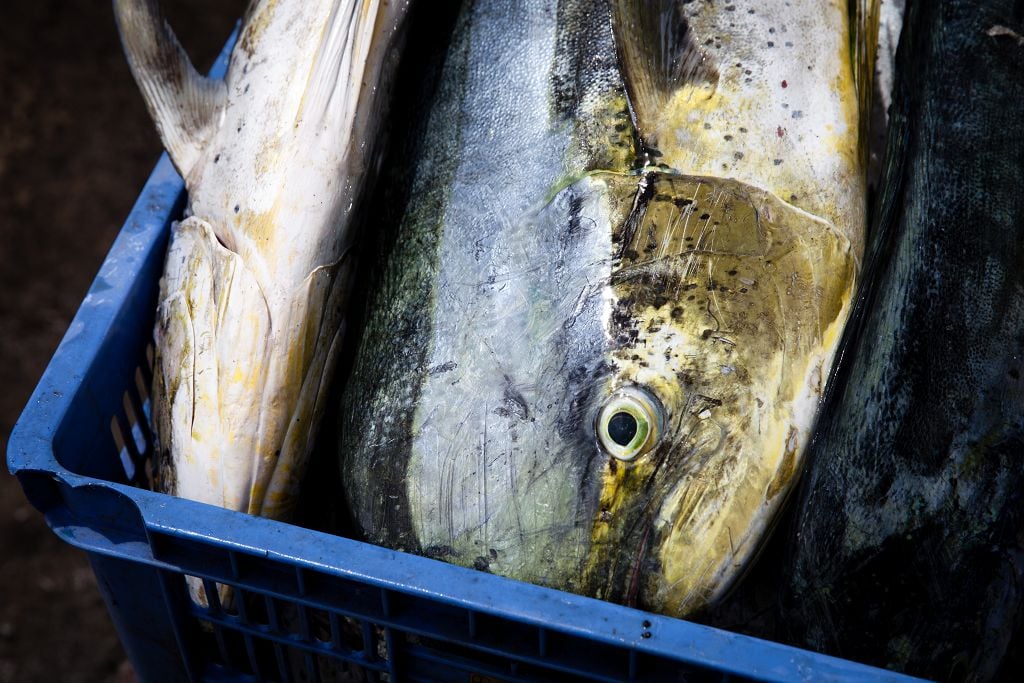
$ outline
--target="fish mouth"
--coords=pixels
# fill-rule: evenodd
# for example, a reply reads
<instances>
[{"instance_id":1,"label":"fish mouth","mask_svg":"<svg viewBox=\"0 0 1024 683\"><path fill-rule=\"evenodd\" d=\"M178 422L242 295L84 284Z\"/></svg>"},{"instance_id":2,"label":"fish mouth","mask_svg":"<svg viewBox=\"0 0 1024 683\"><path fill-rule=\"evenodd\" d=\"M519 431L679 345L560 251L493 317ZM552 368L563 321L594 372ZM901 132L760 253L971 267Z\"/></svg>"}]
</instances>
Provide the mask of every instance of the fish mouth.
<instances>
[{"instance_id":1,"label":"fish mouth","mask_svg":"<svg viewBox=\"0 0 1024 683\"><path fill-rule=\"evenodd\" d=\"M676 482L686 479L685 472L697 458L679 456L676 444L663 444L649 454L627 463L608 456L601 476L602 482L589 551L582 584L588 593L600 598L634 607L657 610L659 606L652 598L652 590L663 570L657 549L664 539L659 530L662 515L661 504Z\"/></svg>"},{"instance_id":2,"label":"fish mouth","mask_svg":"<svg viewBox=\"0 0 1024 683\"><path fill-rule=\"evenodd\" d=\"M268 296L258 277L241 256L225 247L209 222L192 215L174 226L167 256L169 267L161 279L155 331L154 385L154 429L160 452L157 490L247 513L287 520L293 514L298 489L316 429L326 405L324 377L332 375L343 327L340 322L341 301L347 293L345 276L337 263L317 268L281 303Z\"/></svg>"},{"instance_id":3,"label":"fish mouth","mask_svg":"<svg viewBox=\"0 0 1024 683\"><path fill-rule=\"evenodd\" d=\"M771 506L747 519L721 531L720 516L743 518L729 513L729 475L721 463L739 463L726 438L709 441L703 425L697 424L682 443L669 444L648 460L624 465L609 458L601 493L600 510L596 518L583 583L585 590L596 597L633 607L679 616L690 616L722 598L745 569L750 544L756 542L760 523L774 512Z\"/></svg>"},{"instance_id":4,"label":"fish mouth","mask_svg":"<svg viewBox=\"0 0 1024 683\"><path fill-rule=\"evenodd\" d=\"M749 433L739 425L732 431L712 418L689 415L673 426L679 437L634 462L622 463L610 457L606 460L582 585L589 594L614 602L679 617L691 617L723 599L748 570L770 534L800 472L800 465L806 445L806 434L789 425L785 438L770 439L781 452L774 456L770 445L761 455L766 466L748 448ZM691 403L690 412L706 413L705 403Z\"/></svg>"}]
</instances>

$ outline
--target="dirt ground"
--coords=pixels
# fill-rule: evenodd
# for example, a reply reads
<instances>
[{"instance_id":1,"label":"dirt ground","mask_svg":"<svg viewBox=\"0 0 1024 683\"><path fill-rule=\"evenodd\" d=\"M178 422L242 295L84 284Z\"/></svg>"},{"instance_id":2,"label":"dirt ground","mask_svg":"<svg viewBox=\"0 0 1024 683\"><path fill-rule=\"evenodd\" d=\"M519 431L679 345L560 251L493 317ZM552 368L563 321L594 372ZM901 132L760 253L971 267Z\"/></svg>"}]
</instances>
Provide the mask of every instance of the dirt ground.
<instances>
[{"instance_id":1,"label":"dirt ground","mask_svg":"<svg viewBox=\"0 0 1024 683\"><path fill-rule=\"evenodd\" d=\"M117 37L110 1L6 0L0 20L0 388L0 451L6 453L8 435L162 149L127 68ZM0 467L0 683L43 681L102 681L131 679L123 653L84 555L54 537L5 467ZM209 66L246 4L245 0L163 0L169 21L200 68Z\"/></svg>"}]
</instances>

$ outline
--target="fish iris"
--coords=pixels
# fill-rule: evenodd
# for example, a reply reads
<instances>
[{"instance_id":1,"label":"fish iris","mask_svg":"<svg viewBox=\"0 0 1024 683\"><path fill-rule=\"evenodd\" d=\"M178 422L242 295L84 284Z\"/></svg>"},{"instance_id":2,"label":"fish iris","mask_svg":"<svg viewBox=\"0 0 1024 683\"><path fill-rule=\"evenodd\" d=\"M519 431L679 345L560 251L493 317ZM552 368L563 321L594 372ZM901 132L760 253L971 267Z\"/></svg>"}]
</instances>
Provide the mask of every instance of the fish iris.
<instances>
[{"instance_id":1,"label":"fish iris","mask_svg":"<svg viewBox=\"0 0 1024 683\"><path fill-rule=\"evenodd\" d=\"M656 444L661 431L662 409L659 400L644 389L630 386L622 388L610 397L601 410L597 423L598 439L603 449L610 455L620 460L631 460L648 451Z\"/></svg>"}]
</instances>

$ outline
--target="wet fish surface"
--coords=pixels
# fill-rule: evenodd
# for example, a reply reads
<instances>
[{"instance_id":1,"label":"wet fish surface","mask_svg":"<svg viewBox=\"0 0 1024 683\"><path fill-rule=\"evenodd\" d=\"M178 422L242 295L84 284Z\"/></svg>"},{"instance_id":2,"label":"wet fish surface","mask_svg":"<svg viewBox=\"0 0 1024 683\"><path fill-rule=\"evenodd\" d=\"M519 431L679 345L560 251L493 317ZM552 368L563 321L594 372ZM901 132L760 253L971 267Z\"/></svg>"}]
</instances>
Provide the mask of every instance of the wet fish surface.
<instances>
[{"instance_id":1,"label":"wet fish surface","mask_svg":"<svg viewBox=\"0 0 1024 683\"><path fill-rule=\"evenodd\" d=\"M374 143L407 2L336 0L256 0L249 6L224 79L206 79L197 73L161 15L157 0L114 0L115 13L128 60L173 163L184 178L188 193L186 217L174 224L160 289L155 336L153 415L157 443L155 488L169 493L245 512L277 518L289 517L324 406L325 387L337 360L352 271L353 211L376 164Z\"/></svg>"},{"instance_id":2,"label":"wet fish surface","mask_svg":"<svg viewBox=\"0 0 1024 683\"><path fill-rule=\"evenodd\" d=\"M813 446L790 543L794 553L782 574L789 587L785 620L793 642L841 656L940 680L1013 680L1018 673L1024 561L1024 389L1021 378L1024 349L1024 60L1024 48L1011 36L1024 34L1024 4L1018 0L909 2L899 50L889 147L873 249L838 380Z\"/></svg>"},{"instance_id":3,"label":"wet fish surface","mask_svg":"<svg viewBox=\"0 0 1024 683\"><path fill-rule=\"evenodd\" d=\"M359 533L369 541L532 582L683 616L720 597L752 558L796 479L839 335L849 311L863 244L866 182L863 125L877 17L876 3L647 3L536 0L520 3L475 0L462 5L430 107L411 134L407 203L398 211L395 246L384 256L367 304L365 329L341 403L340 469L350 514Z\"/></svg>"}]
</instances>

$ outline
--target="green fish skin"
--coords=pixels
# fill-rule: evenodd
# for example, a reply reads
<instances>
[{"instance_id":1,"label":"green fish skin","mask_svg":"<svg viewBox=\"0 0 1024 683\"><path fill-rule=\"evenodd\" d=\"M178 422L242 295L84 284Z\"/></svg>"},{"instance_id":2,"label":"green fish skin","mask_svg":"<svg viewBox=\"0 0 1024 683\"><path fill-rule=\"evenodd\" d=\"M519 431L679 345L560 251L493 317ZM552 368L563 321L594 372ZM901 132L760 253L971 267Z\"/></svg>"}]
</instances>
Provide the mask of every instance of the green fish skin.
<instances>
[{"instance_id":1,"label":"green fish skin","mask_svg":"<svg viewBox=\"0 0 1024 683\"><path fill-rule=\"evenodd\" d=\"M437 80L437 89L409 87L413 112L394 128L404 131L378 211L385 243L367 282L365 325L343 396L340 417L340 469L349 516L358 534L372 542L531 582L676 615L690 615L719 598L754 556L796 481L835 349L851 306L864 236L863 97L873 38L858 26L877 26L877 3L796 0L755 7L661 0L641 5L623 0L479 0L463 3L440 63L412 56L426 74L406 84Z\"/></svg>"},{"instance_id":2,"label":"green fish skin","mask_svg":"<svg viewBox=\"0 0 1024 683\"><path fill-rule=\"evenodd\" d=\"M1011 668L1020 666L1018 629L1024 597L1024 224L1024 1L1019 0L929 0L909 3L899 50L889 149L873 247L838 382L813 443L790 544L796 549L782 575L789 585L785 621L794 642L833 654L939 680L1009 680Z\"/></svg>"}]
</instances>

